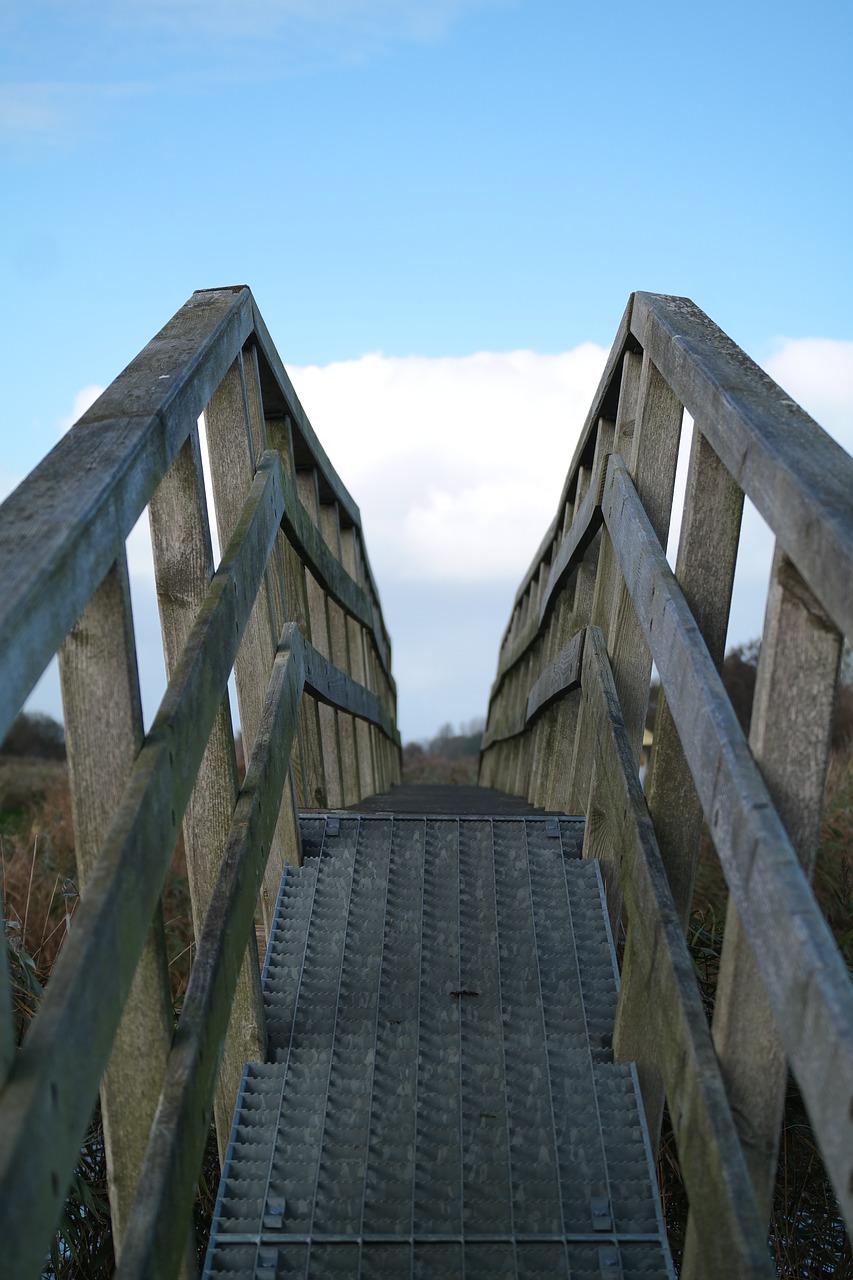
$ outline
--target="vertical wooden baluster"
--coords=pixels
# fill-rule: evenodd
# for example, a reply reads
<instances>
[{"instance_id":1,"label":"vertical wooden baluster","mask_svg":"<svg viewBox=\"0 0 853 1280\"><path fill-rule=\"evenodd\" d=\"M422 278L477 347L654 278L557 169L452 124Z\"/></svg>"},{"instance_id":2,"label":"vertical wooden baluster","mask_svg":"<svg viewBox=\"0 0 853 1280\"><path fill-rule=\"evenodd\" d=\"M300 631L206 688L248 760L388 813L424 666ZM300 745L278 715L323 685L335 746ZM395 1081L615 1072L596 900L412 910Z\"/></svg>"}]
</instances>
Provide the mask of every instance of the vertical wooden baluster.
<instances>
[{"instance_id":1,"label":"vertical wooden baluster","mask_svg":"<svg viewBox=\"0 0 853 1280\"><path fill-rule=\"evenodd\" d=\"M622 454L643 506L661 545L665 547L670 518L683 412L682 406L648 357L643 355L635 415L627 417L624 423L618 422L614 451ZM600 578L593 610L593 623L601 626L607 638L609 655L626 729L639 765L648 701L651 659L641 627L635 616L629 593L607 539L608 561L613 567L609 586ZM632 355L631 361L635 374L637 357Z\"/></svg>"},{"instance_id":2,"label":"vertical wooden baluster","mask_svg":"<svg viewBox=\"0 0 853 1280\"><path fill-rule=\"evenodd\" d=\"M639 357L629 353L625 360L631 389L626 413L618 415L614 451L622 453L647 514L661 544L665 546L670 517L683 411L682 407L647 355L643 355L634 415L630 410ZM593 623L601 626L607 638L608 652L628 738L639 766L648 701L652 660L641 625L637 618L608 536L604 538L602 561L593 608ZM606 845L598 845L597 856L604 858L611 922L615 930L622 908L622 895L618 885L619 853ZM602 813L606 806L594 777L589 808ZM593 856L594 824L587 826L583 856Z\"/></svg>"},{"instance_id":3,"label":"vertical wooden baluster","mask_svg":"<svg viewBox=\"0 0 853 1280\"><path fill-rule=\"evenodd\" d=\"M378 727L371 725L370 731L373 754L375 786L378 794L384 793L391 784L384 747L384 735ZM382 698L381 666L375 650L373 636L365 630L363 634L363 649L366 677L366 687ZM357 582L370 597L377 617L378 609L368 578L365 566L362 538L360 534L355 543Z\"/></svg>"},{"instance_id":4,"label":"vertical wooden baluster","mask_svg":"<svg viewBox=\"0 0 853 1280\"><path fill-rule=\"evenodd\" d=\"M206 408L205 415L215 505L220 544L225 547L235 528L253 478L254 449L243 367L242 356L231 367ZM235 664L235 672L245 759L250 760L277 645L268 584L264 579L256 598ZM284 865L289 862L298 866L301 856L295 819L288 789L282 801L275 833L271 845L261 897L264 927L268 939Z\"/></svg>"},{"instance_id":5,"label":"vertical wooden baluster","mask_svg":"<svg viewBox=\"0 0 853 1280\"><path fill-rule=\"evenodd\" d=\"M355 728L360 798L374 794L376 787L369 723L363 720L355 719ZM349 669L354 679L362 685L367 686L366 666L364 654L364 634L362 626L347 614L346 623ZM357 583L356 532L352 526L340 530L343 567Z\"/></svg>"},{"instance_id":6,"label":"vertical wooden baluster","mask_svg":"<svg viewBox=\"0 0 853 1280\"><path fill-rule=\"evenodd\" d=\"M545 636L539 635L534 643L529 653L518 714L520 724L525 721L528 696L531 688L544 669L546 649ZM530 790L535 762L535 750L536 726L524 729L520 739L522 750L521 766L516 779L516 795L527 797ZM542 596L547 581L550 564L546 559L539 563L536 575L531 584L531 618L538 624Z\"/></svg>"},{"instance_id":7,"label":"vertical wooden baluster","mask_svg":"<svg viewBox=\"0 0 853 1280\"><path fill-rule=\"evenodd\" d=\"M321 703L318 707L325 774L326 803L332 808L342 808L344 793L336 711L331 707ZM324 657L331 659L326 593L311 573L306 570L306 579L309 613L311 624L312 643ZM316 469L297 471L297 485L300 501L315 525L320 528L320 505Z\"/></svg>"},{"instance_id":8,"label":"vertical wooden baluster","mask_svg":"<svg viewBox=\"0 0 853 1280\"><path fill-rule=\"evenodd\" d=\"M757 677L749 744L806 875L811 878L816 860L842 638L792 563L777 544L774 556ZM731 898L728 905L712 1031L727 1092L761 1211L769 1219L775 1182L787 1070L784 1052L740 917ZM695 1236L689 1225L685 1251L686 1277L701 1274Z\"/></svg>"},{"instance_id":9,"label":"vertical wooden baluster","mask_svg":"<svg viewBox=\"0 0 853 1280\"><path fill-rule=\"evenodd\" d=\"M720 665L723 658L744 495L697 427L694 430L676 568L677 578L713 659ZM653 752L646 789L647 800L675 902L685 928L689 918L703 817L701 808L664 693L661 688L656 715ZM648 1036L647 1004L652 995L642 980L647 967L637 961L630 931L622 971L622 982L614 1036L614 1051L618 1061L636 1061L652 1144L657 1149L663 1108L663 1087L656 1068L655 1044Z\"/></svg>"},{"instance_id":10,"label":"vertical wooden baluster","mask_svg":"<svg viewBox=\"0 0 853 1280\"><path fill-rule=\"evenodd\" d=\"M557 709L556 704L540 715L534 728L530 782L527 793L528 800L537 807L542 807L547 797L547 771L552 751ZM565 602L567 593L564 588L557 603L552 609L543 641L539 675L553 662L565 642L563 638L563 628L566 618ZM550 551L550 557L543 581L543 592L546 588L551 567L570 524L573 505L569 500L563 510L563 515ZM539 607L541 612L541 594Z\"/></svg>"},{"instance_id":11,"label":"vertical wooden baluster","mask_svg":"<svg viewBox=\"0 0 853 1280\"><path fill-rule=\"evenodd\" d=\"M325 776L317 701L306 693L300 701L300 719L298 739L301 769L299 778L301 803L307 807L323 807L325 803ZM282 557L287 617L296 622L302 634L307 640L312 641L306 582L306 570L299 553L282 534L283 546ZM268 436L270 443L280 454L284 468L295 488L296 479L291 420L287 419L267 421Z\"/></svg>"},{"instance_id":12,"label":"vertical wooden baluster","mask_svg":"<svg viewBox=\"0 0 853 1280\"><path fill-rule=\"evenodd\" d=\"M585 719L582 689L561 703L560 741L565 744L565 766L555 777L549 806L580 814L586 813L592 776L592 757L584 731ZM601 563L608 543L602 528L590 544L577 571L570 631L574 633L589 624L592 616L598 575L606 569ZM589 485L600 491L609 453L613 450L616 428L616 422L603 417L598 420L593 460ZM629 360L623 367L622 387L626 411L630 405L633 392L632 365ZM570 735L573 729L575 734L573 743ZM578 497L576 511L581 506Z\"/></svg>"},{"instance_id":13,"label":"vertical wooden baluster","mask_svg":"<svg viewBox=\"0 0 853 1280\"><path fill-rule=\"evenodd\" d=\"M243 349L244 381L250 434L256 459L269 446L261 386L257 347L251 340ZM276 838L280 847L289 852L289 859L300 865L302 860L301 839L297 817L298 804L293 766L294 757L300 762L299 743L299 731L298 726L291 754L291 761L281 798L276 833ZM284 625L288 620L284 569L285 541L279 528L264 576L271 622L273 643L277 649ZM263 899L271 902L273 911L278 898L282 869L278 862L267 862L264 882Z\"/></svg>"},{"instance_id":14,"label":"vertical wooden baluster","mask_svg":"<svg viewBox=\"0 0 853 1280\"><path fill-rule=\"evenodd\" d=\"M193 431L148 506L167 676L172 674L208 588L213 570L212 553L197 431ZM200 936L217 876L237 797L237 772L229 700L226 692L209 740L183 823L195 938ZM220 1162L224 1161L244 1062L266 1060L266 1039L257 950L252 938L242 962L230 1018L215 1101L216 1128Z\"/></svg>"},{"instance_id":15,"label":"vertical wooden baluster","mask_svg":"<svg viewBox=\"0 0 853 1280\"><path fill-rule=\"evenodd\" d=\"M719 668L723 662L743 505L743 493L698 428L694 429L675 575L710 653ZM687 929L703 815L662 688L655 720L653 752L646 789L647 800L677 908Z\"/></svg>"},{"instance_id":16,"label":"vertical wooden baluster","mask_svg":"<svg viewBox=\"0 0 853 1280\"><path fill-rule=\"evenodd\" d=\"M124 550L70 632L59 653L79 887L82 895L143 739L143 729L126 560ZM131 987L101 1087L101 1098L114 1246L118 1257L159 1095L173 1032L173 1015L162 913L158 903Z\"/></svg>"},{"instance_id":17,"label":"vertical wooden baluster","mask_svg":"<svg viewBox=\"0 0 853 1280\"><path fill-rule=\"evenodd\" d=\"M337 711L337 722L341 761L343 804L348 806L356 803L360 797L354 718L345 712ZM328 598L327 609L331 661L340 669L350 675L345 611L335 602ZM336 502L320 504L320 530L326 544L338 562L342 562L339 509Z\"/></svg>"}]
</instances>

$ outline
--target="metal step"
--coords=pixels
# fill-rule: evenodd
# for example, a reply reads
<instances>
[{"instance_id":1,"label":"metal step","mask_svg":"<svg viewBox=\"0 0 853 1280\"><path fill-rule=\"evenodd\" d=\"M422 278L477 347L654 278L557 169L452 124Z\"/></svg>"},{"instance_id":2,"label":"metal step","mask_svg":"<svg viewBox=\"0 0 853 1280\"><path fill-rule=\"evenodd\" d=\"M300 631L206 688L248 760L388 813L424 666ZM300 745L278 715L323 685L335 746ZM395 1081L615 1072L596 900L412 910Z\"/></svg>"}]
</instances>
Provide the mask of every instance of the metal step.
<instances>
[{"instance_id":1,"label":"metal step","mask_svg":"<svg viewBox=\"0 0 853 1280\"><path fill-rule=\"evenodd\" d=\"M301 819L305 865L285 875L264 975L271 1062L246 1067L205 1268L206 1277L433 1277L437 1280L511 1277L621 1278L672 1275L633 1067L611 1062L610 1045L618 982L597 863L580 860L583 821L540 817L453 817L338 814Z\"/></svg>"}]
</instances>

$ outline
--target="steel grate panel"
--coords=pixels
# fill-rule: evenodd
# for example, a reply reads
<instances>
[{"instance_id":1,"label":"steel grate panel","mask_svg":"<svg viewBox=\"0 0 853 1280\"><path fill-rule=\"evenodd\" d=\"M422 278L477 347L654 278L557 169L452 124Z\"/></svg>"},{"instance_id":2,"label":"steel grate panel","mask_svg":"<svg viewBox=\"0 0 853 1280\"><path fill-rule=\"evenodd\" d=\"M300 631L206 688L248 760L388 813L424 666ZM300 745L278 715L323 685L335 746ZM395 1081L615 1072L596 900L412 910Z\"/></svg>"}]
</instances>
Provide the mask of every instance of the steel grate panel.
<instances>
[{"instance_id":1,"label":"steel grate panel","mask_svg":"<svg viewBox=\"0 0 853 1280\"><path fill-rule=\"evenodd\" d=\"M247 1066L213 1224L205 1276L396 1277L594 1277L672 1276L632 1067L609 1060L617 981L596 863L580 860L584 824L579 820L339 814L301 818L305 865L285 873L265 970L264 990L272 1062Z\"/></svg>"}]
</instances>

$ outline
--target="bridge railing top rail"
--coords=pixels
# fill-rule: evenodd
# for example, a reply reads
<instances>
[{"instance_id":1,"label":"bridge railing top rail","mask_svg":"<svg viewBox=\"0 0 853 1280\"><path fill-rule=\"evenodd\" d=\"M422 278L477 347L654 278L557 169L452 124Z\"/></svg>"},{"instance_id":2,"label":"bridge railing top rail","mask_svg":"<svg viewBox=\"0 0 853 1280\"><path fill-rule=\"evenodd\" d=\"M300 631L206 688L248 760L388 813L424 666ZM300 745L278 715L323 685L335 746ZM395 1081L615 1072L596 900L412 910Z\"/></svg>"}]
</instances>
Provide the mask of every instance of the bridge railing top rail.
<instances>
[{"instance_id":1,"label":"bridge railing top rail","mask_svg":"<svg viewBox=\"0 0 853 1280\"><path fill-rule=\"evenodd\" d=\"M314 434L247 287L196 292L0 508L0 739L54 653L59 656L80 901L35 1018L24 1035L13 1010L6 945L0 946L0 1215L4 1276L38 1276L100 1087L113 1235L121 1276L174 1275L181 1266L211 1111L223 1154L244 1061L264 1059L266 1036L253 921L268 934L285 867L302 861L295 807L342 807L386 788L399 777L399 739L390 645L364 545L360 514ZM143 727L125 540L147 507L168 688L147 735ZM194 957L176 1039L160 893L182 827L191 905ZM203 414L221 562L214 567L199 425ZM240 786L228 690L234 672L247 774Z\"/></svg>"},{"instance_id":2,"label":"bridge railing top rail","mask_svg":"<svg viewBox=\"0 0 853 1280\"><path fill-rule=\"evenodd\" d=\"M638 292L630 299L565 483L556 516L522 581L503 637L484 739L480 779L549 807L587 813L586 853L602 858L614 923L626 909L628 930L617 1042L621 1053L638 1059L653 1132L660 1121L662 1072L694 1215L687 1255L695 1260L697 1232L712 1275L714 1252L747 1259L746 1235L761 1255L773 1186L787 1054L848 1226L853 1222L853 988L808 882L815 866L843 634L853 635L853 459L689 300ZM748 742L720 680L745 494L776 536ZM711 1045L702 1046L704 1021L693 990L674 975L690 971L682 938L666 937L667 920L689 921L702 824L706 822L728 884L729 902ZM675 573L665 556L685 409L694 421ZM686 1097L701 1098L705 1089L720 1166L696 1160L695 1134L679 1125ZM661 686L644 791L638 780L654 661ZM665 998L683 1010L680 1028L649 1015ZM756 1198L748 1230L740 1212L749 1202L742 1167L747 1167ZM728 1113L711 1100L728 1095ZM733 1147L733 1115L741 1132Z\"/></svg>"}]
</instances>

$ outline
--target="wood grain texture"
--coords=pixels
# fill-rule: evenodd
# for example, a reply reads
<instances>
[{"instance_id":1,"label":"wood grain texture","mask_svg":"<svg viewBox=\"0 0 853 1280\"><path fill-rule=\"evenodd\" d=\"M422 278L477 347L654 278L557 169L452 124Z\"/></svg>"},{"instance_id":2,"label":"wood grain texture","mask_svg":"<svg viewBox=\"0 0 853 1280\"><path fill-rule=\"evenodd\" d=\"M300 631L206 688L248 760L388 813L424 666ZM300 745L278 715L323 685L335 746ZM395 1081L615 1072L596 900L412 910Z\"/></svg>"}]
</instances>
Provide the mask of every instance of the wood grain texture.
<instances>
[{"instance_id":1,"label":"wood grain texture","mask_svg":"<svg viewBox=\"0 0 853 1280\"><path fill-rule=\"evenodd\" d=\"M623 973L614 1046L617 1061L628 1058L622 1037L626 1000L642 1000L646 1018L654 1025L681 1165L708 1276L772 1276L764 1221L754 1196L717 1064L689 955L638 780L632 750L622 715L602 631L592 626L587 630L583 660L583 691L592 728L590 744L599 785L595 793L602 802L596 844L607 847L624 890L631 934L641 934L641 941L630 950L643 975ZM638 1062L642 1082L644 1062Z\"/></svg>"},{"instance_id":2,"label":"wood grain texture","mask_svg":"<svg viewBox=\"0 0 853 1280\"><path fill-rule=\"evenodd\" d=\"M4 678L0 685L0 738L4 737L24 700L121 551L126 538L248 332L252 320L249 290L225 290L190 300L115 381L0 508L0 651L4 656Z\"/></svg>"},{"instance_id":3,"label":"wood grain texture","mask_svg":"<svg viewBox=\"0 0 853 1280\"><path fill-rule=\"evenodd\" d=\"M324 776L325 802L331 808L342 808L344 795L337 717L334 707L323 703L318 709L325 772ZM306 572L306 587L313 646L327 659L331 652L326 594L322 584L310 572ZM319 522L319 496L316 470L297 471L297 489L300 503L316 527ZM315 528L318 540L323 544L319 529ZM331 554L324 548L331 561Z\"/></svg>"},{"instance_id":4,"label":"wood grain texture","mask_svg":"<svg viewBox=\"0 0 853 1280\"><path fill-rule=\"evenodd\" d=\"M563 538L550 568L548 582L540 605L540 622L544 622L554 605L557 593L561 591L591 543L602 523L600 487L604 479L604 469L600 468L599 485L595 490L589 489L567 532Z\"/></svg>"},{"instance_id":5,"label":"wood grain texture","mask_svg":"<svg viewBox=\"0 0 853 1280\"><path fill-rule=\"evenodd\" d=\"M376 781L370 729L369 725L360 719L355 724L361 797L376 794ZM350 671L354 680L366 688L366 667L364 651L365 635L362 627L356 619L348 616L347 622ZM351 529L341 529L342 564L354 581L357 573L355 531Z\"/></svg>"},{"instance_id":6,"label":"wood grain texture","mask_svg":"<svg viewBox=\"0 0 853 1280\"><path fill-rule=\"evenodd\" d=\"M846 970L748 747L714 665L619 457L610 459L604 506L606 522L663 684L668 691L671 710L729 887L757 960L761 977L847 1223L853 1221L850 1153L853 1149L853 1119L849 1105L853 1092L853 990ZM791 921L790 929L779 929L779 920Z\"/></svg>"},{"instance_id":7,"label":"wood grain texture","mask_svg":"<svg viewBox=\"0 0 853 1280\"><path fill-rule=\"evenodd\" d=\"M261 899L266 937L261 939L263 949L269 940L274 910L279 894L282 874L286 863L302 865L301 837L297 816L297 803L292 770L288 770L285 786L286 792L279 803L277 824L265 870ZM242 354L246 403L253 458L257 459L268 446L264 404L260 380L257 341L251 341L245 345ZM287 620L284 575L284 539L279 529L268 561L264 581L272 634L276 645ZM287 472L282 464L280 468L280 482L284 485Z\"/></svg>"},{"instance_id":8,"label":"wood grain texture","mask_svg":"<svg viewBox=\"0 0 853 1280\"><path fill-rule=\"evenodd\" d=\"M551 705L556 700L578 685L580 680L580 666L583 654L583 643L585 631L581 631L575 635L543 672L539 678L533 685L527 698L526 718L528 722Z\"/></svg>"},{"instance_id":9,"label":"wood grain texture","mask_svg":"<svg viewBox=\"0 0 853 1280\"><path fill-rule=\"evenodd\" d=\"M4 1243L4 1267L11 1280L37 1275L76 1159L154 911L177 833L275 537L283 506L277 454L263 456L250 495L133 769L87 882L87 889L29 1034L0 1097L0 1230Z\"/></svg>"},{"instance_id":10,"label":"wood grain texture","mask_svg":"<svg viewBox=\"0 0 853 1280\"><path fill-rule=\"evenodd\" d=\"M675 576L715 665L721 666L724 655L744 496L698 428L694 426ZM660 689L654 731L654 747L645 790L673 895L685 928L689 917L703 813L667 703L666 690Z\"/></svg>"},{"instance_id":11,"label":"wood grain texture","mask_svg":"<svg viewBox=\"0 0 853 1280\"><path fill-rule=\"evenodd\" d=\"M148 507L167 677L171 678L207 592L214 569L197 431L192 431ZM182 824L195 939L200 938L237 799L237 768L228 695L222 699ZM266 1038L257 950L253 944L243 957L217 1087L215 1113L220 1162L224 1161L232 1118L245 1062L266 1060Z\"/></svg>"},{"instance_id":12,"label":"wood grain texture","mask_svg":"<svg viewBox=\"0 0 853 1280\"><path fill-rule=\"evenodd\" d=\"M300 724L298 732L299 760L292 762L299 803L306 807L322 804L325 794L325 776L317 705L313 699L307 697L300 700ZM311 639L305 566L299 552L285 533L283 527L281 536L286 618L296 622L303 635ZM268 422L267 426L270 445L279 452L284 476L285 512L298 505L298 499L293 481L295 471L290 418Z\"/></svg>"},{"instance_id":13,"label":"wood grain texture","mask_svg":"<svg viewBox=\"0 0 853 1280\"><path fill-rule=\"evenodd\" d=\"M142 1280L153 1275L168 1280L177 1273L182 1253L182 1225L190 1216L207 1134L218 1065L241 960L252 934L253 915L276 822L296 729L303 674L298 649L296 625L289 623L278 648L251 759L235 811L204 929L200 938L151 1138L125 1249L115 1276L122 1280Z\"/></svg>"},{"instance_id":14,"label":"wood grain texture","mask_svg":"<svg viewBox=\"0 0 853 1280\"><path fill-rule=\"evenodd\" d=\"M371 632L378 656L386 675L390 677L391 665L390 652L383 626L369 595L342 566L330 551L313 519L311 512L300 499L298 484L306 485L304 479L295 485L286 476L284 481L286 500L283 527L290 543L297 549L302 562L325 592L343 609Z\"/></svg>"},{"instance_id":15,"label":"wood grain texture","mask_svg":"<svg viewBox=\"0 0 853 1280\"><path fill-rule=\"evenodd\" d=\"M142 743L143 726L126 560L123 555L108 574L68 636L59 654L78 880L83 903L99 850ZM100 1088L114 1245L118 1254L121 1250L147 1140L159 1096L172 1030L173 1018L162 910L156 901L148 932Z\"/></svg>"},{"instance_id":16,"label":"wood grain texture","mask_svg":"<svg viewBox=\"0 0 853 1280\"><path fill-rule=\"evenodd\" d=\"M250 413L250 398L241 351L206 408L205 417L217 522L221 545L227 544L237 523L255 474L254 435L261 435L257 423L253 434ZM240 727L246 759L251 754L263 706L263 697L272 667L277 639L274 599L275 589L267 562L263 580L253 604L244 639L236 658L234 671L240 715ZM261 896L262 917L268 940L283 869L287 862L298 865L301 859L299 837L292 805L289 801L281 807L279 825L267 865L267 876ZM278 458L275 483L283 489L284 471ZM263 457L278 457L270 452Z\"/></svg>"},{"instance_id":17,"label":"wood grain texture","mask_svg":"<svg viewBox=\"0 0 853 1280\"><path fill-rule=\"evenodd\" d=\"M698 429L694 426L675 575L716 666L722 664L738 544L743 495ZM702 809L668 705L666 691L660 687L654 727L654 748L645 787L647 802L672 893L685 933L689 919L703 818ZM650 1064L656 1059L655 1040L640 999L627 1004L622 1034L626 1042L640 1046L636 1052ZM651 1064L647 1069L644 1091L648 1126L653 1148L657 1150L663 1101L662 1084L653 1085Z\"/></svg>"},{"instance_id":18,"label":"wood grain texture","mask_svg":"<svg viewBox=\"0 0 853 1280\"><path fill-rule=\"evenodd\" d=\"M785 392L688 299L640 293L635 296L630 329L649 354L681 402L701 426L713 448L772 529L778 540L842 633L853 634L853 594L850 589L853 550L853 460Z\"/></svg>"},{"instance_id":19,"label":"wood grain texture","mask_svg":"<svg viewBox=\"0 0 853 1280\"><path fill-rule=\"evenodd\" d=\"M787 557L777 548L774 560L757 679L750 739L751 750L807 877L811 879L817 853L842 638ZM785 1056L746 934L733 903L727 913L714 1017L714 1040L732 1106L740 1119L741 1137L759 1202L769 1217L775 1179L786 1079ZM751 1028L748 1038L741 1034L744 1024Z\"/></svg>"},{"instance_id":20,"label":"wood grain texture","mask_svg":"<svg viewBox=\"0 0 853 1280\"><path fill-rule=\"evenodd\" d=\"M341 754L341 766L343 801L345 807L356 803L361 795L359 783L354 720L350 715L338 714L338 737ZM333 599L327 598L327 609L331 662L345 673L350 674L349 653L345 612ZM342 569L339 513L335 504L323 503L320 508L320 529L322 536L338 567Z\"/></svg>"}]
</instances>

